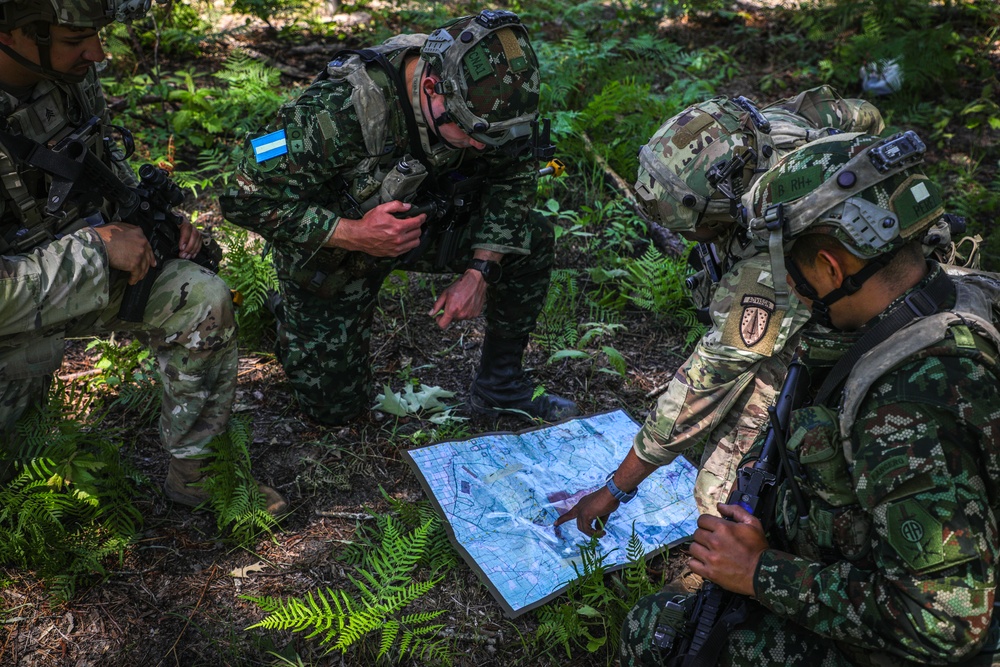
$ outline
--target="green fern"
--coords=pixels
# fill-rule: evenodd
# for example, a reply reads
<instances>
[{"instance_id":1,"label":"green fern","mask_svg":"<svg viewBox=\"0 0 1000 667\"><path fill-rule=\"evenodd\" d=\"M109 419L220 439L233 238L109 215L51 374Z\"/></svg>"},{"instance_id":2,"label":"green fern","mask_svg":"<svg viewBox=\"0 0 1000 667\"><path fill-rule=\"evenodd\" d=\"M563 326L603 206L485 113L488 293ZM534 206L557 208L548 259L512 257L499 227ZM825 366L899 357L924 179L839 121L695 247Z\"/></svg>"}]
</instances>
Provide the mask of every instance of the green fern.
<instances>
[{"instance_id":1,"label":"green fern","mask_svg":"<svg viewBox=\"0 0 1000 667\"><path fill-rule=\"evenodd\" d=\"M107 339L96 339L87 345L87 351L97 351L99 356L93 367L101 372L89 380L89 389L109 388L116 392L116 397L108 407L109 410L118 407L143 424L150 424L159 415L162 395L159 386L159 377L154 358L150 350L138 340L133 340L124 345L118 342L113 334Z\"/></svg>"},{"instance_id":2,"label":"green fern","mask_svg":"<svg viewBox=\"0 0 1000 667\"><path fill-rule=\"evenodd\" d=\"M241 339L250 346L259 344L265 332L270 330L272 318L265 306L270 293L278 288L278 279L273 263L263 255L263 241L258 237L252 237L246 229L227 224L222 227L222 241L226 250L220 274L230 287L243 298L236 313Z\"/></svg>"},{"instance_id":3,"label":"green fern","mask_svg":"<svg viewBox=\"0 0 1000 667\"><path fill-rule=\"evenodd\" d=\"M50 595L59 600L70 600L82 578L105 574L105 561L112 556L120 557L142 525L142 516L133 503L135 474L119 456L120 444L113 429L85 422L78 410L79 406L72 392L57 384L46 405L26 414L16 425L17 449L0 451L0 467L13 473L13 478L0 488L0 561L34 572L45 584ZM85 410L94 407L92 403L84 403Z\"/></svg>"},{"instance_id":4,"label":"green fern","mask_svg":"<svg viewBox=\"0 0 1000 667\"><path fill-rule=\"evenodd\" d=\"M575 347L580 337L577 321L577 307L581 298L577 281L578 271L571 269L557 269L552 272L551 281L545 305L539 317L534 336L548 352L552 352Z\"/></svg>"},{"instance_id":5,"label":"green fern","mask_svg":"<svg viewBox=\"0 0 1000 667\"><path fill-rule=\"evenodd\" d=\"M252 440L252 430L248 416L240 415L231 420L227 432L216 437L212 442L212 458L203 468L206 474L204 484L211 495L210 503L215 515L218 529L236 543L242 545L250 545L263 534L271 534L277 522L266 510L265 499L252 475L248 447Z\"/></svg>"},{"instance_id":6,"label":"green fern","mask_svg":"<svg viewBox=\"0 0 1000 667\"><path fill-rule=\"evenodd\" d=\"M642 544L634 528L625 550L631 562L618 572L609 573L606 561L611 552L599 553L596 539L580 547L581 562L579 567L575 566L578 576L565 592L568 601L544 606L535 613L539 623L535 633L535 644L547 652L554 647L561 647L568 659L572 659L574 651L582 649L589 653L600 653L610 666L617 658L621 627L627 613L642 597L656 592L662 584L661 580L650 577Z\"/></svg>"},{"instance_id":7,"label":"green fern","mask_svg":"<svg viewBox=\"0 0 1000 667\"><path fill-rule=\"evenodd\" d=\"M355 591L353 596L344 590L320 589L299 598L280 600L269 597L245 597L259 606L266 614L263 620L249 627L308 633L306 638L315 638L330 651L343 652L366 643L374 649L377 659L393 656L400 661L409 658L440 664L451 664L451 652L449 642L439 634L445 625L435 622L445 611L405 611L415 602L427 594L444 577L441 573L424 581L414 580L414 574L425 555L438 522L436 516L429 516L409 532L405 532L403 524L384 514L379 520L381 534L378 547L369 551L354 573L347 575Z\"/></svg>"},{"instance_id":8,"label":"green fern","mask_svg":"<svg viewBox=\"0 0 1000 667\"><path fill-rule=\"evenodd\" d=\"M665 257L656 247L650 246L642 256L636 259L628 259L623 262L624 273L621 277L620 289L634 305L657 314L684 321L691 321L692 315L684 282L689 270L685 262Z\"/></svg>"}]
</instances>

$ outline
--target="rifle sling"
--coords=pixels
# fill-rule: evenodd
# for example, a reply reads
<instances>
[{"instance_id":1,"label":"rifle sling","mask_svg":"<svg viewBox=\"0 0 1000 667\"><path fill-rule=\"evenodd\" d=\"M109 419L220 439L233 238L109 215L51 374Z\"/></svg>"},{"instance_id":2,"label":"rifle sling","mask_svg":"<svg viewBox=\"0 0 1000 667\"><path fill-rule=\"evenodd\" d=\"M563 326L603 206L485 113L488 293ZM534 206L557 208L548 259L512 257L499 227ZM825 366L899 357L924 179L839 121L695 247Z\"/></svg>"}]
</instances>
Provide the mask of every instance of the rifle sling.
<instances>
[{"instance_id":1,"label":"rifle sling","mask_svg":"<svg viewBox=\"0 0 1000 667\"><path fill-rule=\"evenodd\" d=\"M931 315L939 311L942 305L955 291L954 284L945 272L941 271L925 288L912 292L880 321L870 329L846 351L826 376L817 393L814 404L823 405L840 387L862 356L914 320Z\"/></svg>"},{"instance_id":2,"label":"rifle sling","mask_svg":"<svg viewBox=\"0 0 1000 667\"><path fill-rule=\"evenodd\" d=\"M18 161L46 172L59 179L74 182L79 178L83 171L84 163L72 159L24 136L11 133L5 129L0 129L0 142L14 158Z\"/></svg>"},{"instance_id":3,"label":"rifle sling","mask_svg":"<svg viewBox=\"0 0 1000 667\"><path fill-rule=\"evenodd\" d=\"M711 629L697 648L692 644L692 649L683 659L680 667L713 667L717 665L719 656L727 644L727 638L732 632L734 628L745 621L749 616L749 606L753 603L744 596L729 594L729 599L719 613L717 621L712 625Z\"/></svg>"}]
</instances>

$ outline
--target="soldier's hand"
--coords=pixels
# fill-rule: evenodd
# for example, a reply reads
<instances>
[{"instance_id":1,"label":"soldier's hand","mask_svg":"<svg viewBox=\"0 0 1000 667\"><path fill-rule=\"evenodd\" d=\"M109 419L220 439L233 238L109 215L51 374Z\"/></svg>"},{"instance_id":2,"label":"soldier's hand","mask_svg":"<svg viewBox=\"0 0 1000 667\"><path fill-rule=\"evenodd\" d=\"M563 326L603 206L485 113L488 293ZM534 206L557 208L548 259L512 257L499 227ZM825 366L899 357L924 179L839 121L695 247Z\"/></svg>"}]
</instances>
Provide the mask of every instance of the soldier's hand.
<instances>
[{"instance_id":1,"label":"soldier's hand","mask_svg":"<svg viewBox=\"0 0 1000 667\"><path fill-rule=\"evenodd\" d=\"M692 572L712 581L729 591L750 596L754 595L753 578L761 555L769 546L760 521L740 506L720 503L716 506L723 518L705 514L700 516L689 552L691 558L688 563Z\"/></svg>"},{"instance_id":2,"label":"soldier's hand","mask_svg":"<svg viewBox=\"0 0 1000 667\"><path fill-rule=\"evenodd\" d=\"M572 508L555 521L554 526L558 526L575 518L578 530L589 536L603 537L605 533L604 528L611 513L618 509L620 502L613 497L606 487L602 486L601 488L585 496Z\"/></svg>"},{"instance_id":3,"label":"soldier's hand","mask_svg":"<svg viewBox=\"0 0 1000 667\"><path fill-rule=\"evenodd\" d=\"M121 270L129 273L129 284L134 285L142 279L151 267L157 264L156 260L151 247L145 236L139 227L121 222L114 222L93 228L103 241L107 252L111 268Z\"/></svg>"},{"instance_id":4,"label":"soldier's hand","mask_svg":"<svg viewBox=\"0 0 1000 667\"><path fill-rule=\"evenodd\" d=\"M441 293L428 313L429 316L434 317L439 327L445 330L452 322L475 318L480 315L484 306L487 286L480 271L468 270L456 281L450 285Z\"/></svg>"},{"instance_id":5,"label":"soldier's hand","mask_svg":"<svg viewBox=\"0 0 1000 667\"><path fill-rule=\"evenodd\" d=\"M342 218L327 243L327 247L337 247L352 251L359 251L377 257L397 257L413 249L419 244L420 228L426 218L426 214L421 214L415 217L405 217L405 212L411 208L411 204L395 201L391 201L371 209L359 220ZM404 217L396 216L404 213Z\"/></svg>"},{"instance_id":6,"label":"soldier's hand","mask_svg":"<svg viewBox=\"0 0 1000 667\"><path fill-rule=\"evenodd\" d=\"M179 229L179 257L183 259L193 259L198 253L202 246L202 237L200 232L189 222L185 220L181 222Z\"/></svg>"}]
</instances>

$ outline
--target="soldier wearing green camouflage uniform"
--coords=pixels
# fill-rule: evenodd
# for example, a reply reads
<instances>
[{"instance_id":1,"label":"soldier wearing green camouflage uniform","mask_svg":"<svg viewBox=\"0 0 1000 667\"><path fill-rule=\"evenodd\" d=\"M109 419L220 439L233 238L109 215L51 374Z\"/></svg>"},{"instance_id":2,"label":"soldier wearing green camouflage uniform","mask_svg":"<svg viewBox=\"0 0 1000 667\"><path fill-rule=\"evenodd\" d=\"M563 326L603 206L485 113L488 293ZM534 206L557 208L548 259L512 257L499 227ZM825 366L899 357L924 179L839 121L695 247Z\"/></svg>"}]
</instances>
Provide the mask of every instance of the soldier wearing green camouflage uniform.
<instances>
[{"instance_id":1,"label":"soldier wearing green camouflage uniform","mask_svg":"<svg viewBox=\"0 0 1000 667\"><path fill-rule=\"evenodd\" d=\"M0 116L5 120L0 145L0 340L0 439L11 448L15 422L30 408L44 403L53 372L61 365L65 338L127 331L147 343L157 354L163 389L160 429L162 443L172 457L165 490L173 500L194 506L207 499L207 492L187 485L199 479L200 458L209 452L212 439L226 431L235 390L238 358L231 296L222 279L184 258L166 262L152 287L142 322L125 322L117 317L126 285L136 283L156 260L140 228L115 221L114 206L98 197L77 197L52 214L46 210L52 176L2 145L22 138L50 147L96 116L99 130L90 136L88 147L130 187L137 182L129 166L108 147L107 106L94 66L106 57L97 31L115 18L127 20L143 14L149 2L109 2L94 0L0 0ZM188 222L180 229L179 256L193 258L201 248L201 236ZM271 510L280 511L285 501L264 486Z\"/></svg>"},{"instance_id":2,"label":"soldier wearing green camouflage uniform","mask_svg":"<svg viewBox=\"0 0 1000 667\"><path fill-rule=\"evenodd\" d=\"M668 120L641 150L636 192L650 218L690 240L713 244L719 260L717 282L702 270L693 294L694 306L705 315L709 327L688 359L680 366L634 440L633 448L612 479L621 492L633 492L648 474L682 454L699 468L694 495L700 512L716 514L716 503L726 499L735 476L736 464L768 421L766 412L782 379L799 331L809 317L808 311L780 284L777 295L765 246L749 237L745 228L735 222L735 200L777 159L805 143L839 131L882 132L883 122L877 109L863 100L843 99L825 85L758 110L751 102L717 98L690 107ZM619 502L603 488L585 497L560 522L575 518L581 531L595 534L594 521L616 510ZM730 166L729 174L720 174L724 165Z\"/></svg>"},{"instance_id":3,"label":"soldier wearing green camouflage uniform","mask_svg":"<svg viewBox=\"0 0 1000 667\"><path fill-rule=\"evenodd\" d=\"M537 172L530 142L539 96L538 64L524 28L514 13L487 11L451 22L429 35L401 35L367 51L340 53L326 70L296 101L283 107L264 135L249 139L234 184L221 201L226 218L267 238L280 281L281 306L277 307L279 356L301 408L318 421L339 425L371 406L373 378L368 349L378 290L393 269L462 274L440 296L429 312L443 329L453 321L478 317L485 304L486 332L480 368L469 393L473 411L509 410L551 422L577 413L574 403L550 394L533 398L533 385L522 372L522 356L547 292L553 260L553 232L545 221L530 211L535 199ZM464 181L481 184L447 201L470 213L451 233L440 233L416 260L404 259L420 242L425 215L408 214L411 200L420 204L423 192L446 193L449 186L461 188ZM420 190L395 185L426 169Z\"/></svg>"},{"instance_id":4,"label":"soldier wearing green camouflage uniform","mask_svg":"<svg viewBox=\"0 0 1000 667\"><path fill-rule=\"evenodd\" d=\"M926 229L941 213L940 191L917 169L925 147L912 131L885 140L857 133L830 137L797 150L766 174L746 197L752 231L772 243L775 277L786 274L823 327L804 331L798 355L809 372L811 404L791 412L786 448L793 479L782 478L767 536L760 521L735 504L719 506L726 519L702 516L690 550L690 569L730 591L757 598L748 618L731 633L718 661L726 665L825 665L1000 664L1000 621L993 612L998 578L1000 487L1000 335L995 326L1000 298L1000 278L994 274L948 275L938 263L925 261L920 242ZM623 630L622 667L666 664L652 642L668 595L646 598L631 611Z\"/></svg>"}]
</instances>

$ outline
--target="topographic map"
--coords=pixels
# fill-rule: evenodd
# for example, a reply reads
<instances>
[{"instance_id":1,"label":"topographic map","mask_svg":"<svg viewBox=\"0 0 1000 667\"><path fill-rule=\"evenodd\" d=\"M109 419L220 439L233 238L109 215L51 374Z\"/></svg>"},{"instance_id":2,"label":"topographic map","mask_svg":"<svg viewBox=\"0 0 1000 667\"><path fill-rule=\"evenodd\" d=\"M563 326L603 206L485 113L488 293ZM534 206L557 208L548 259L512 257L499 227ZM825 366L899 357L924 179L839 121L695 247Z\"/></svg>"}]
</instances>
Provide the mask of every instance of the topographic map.
<instances>
[{"instance_id":1,"label":"topographic map","mask_svg":"<svg viewBox=\"0 0 1000 667\"><path fill-rule=\"evenodd\" d=\"M404 453L424 488L446 520L449 537L470 566L477 571L509 617L517 616L554 598L578 575L574 565L581 569L579 546L589 541L570 521L556 529L551 525L581 497L603 485L608 472L615 470L631 447L638 425L621 410L516 433L481 434L465 440L439 443ZM679 542L694 532L698 514L692 495L696 470L681 457L644 480L637 497L612 515L605 536L599 542L609 568L627 563L626 546L634 528L647 554Z\"/></svg>"}]
</instances>

